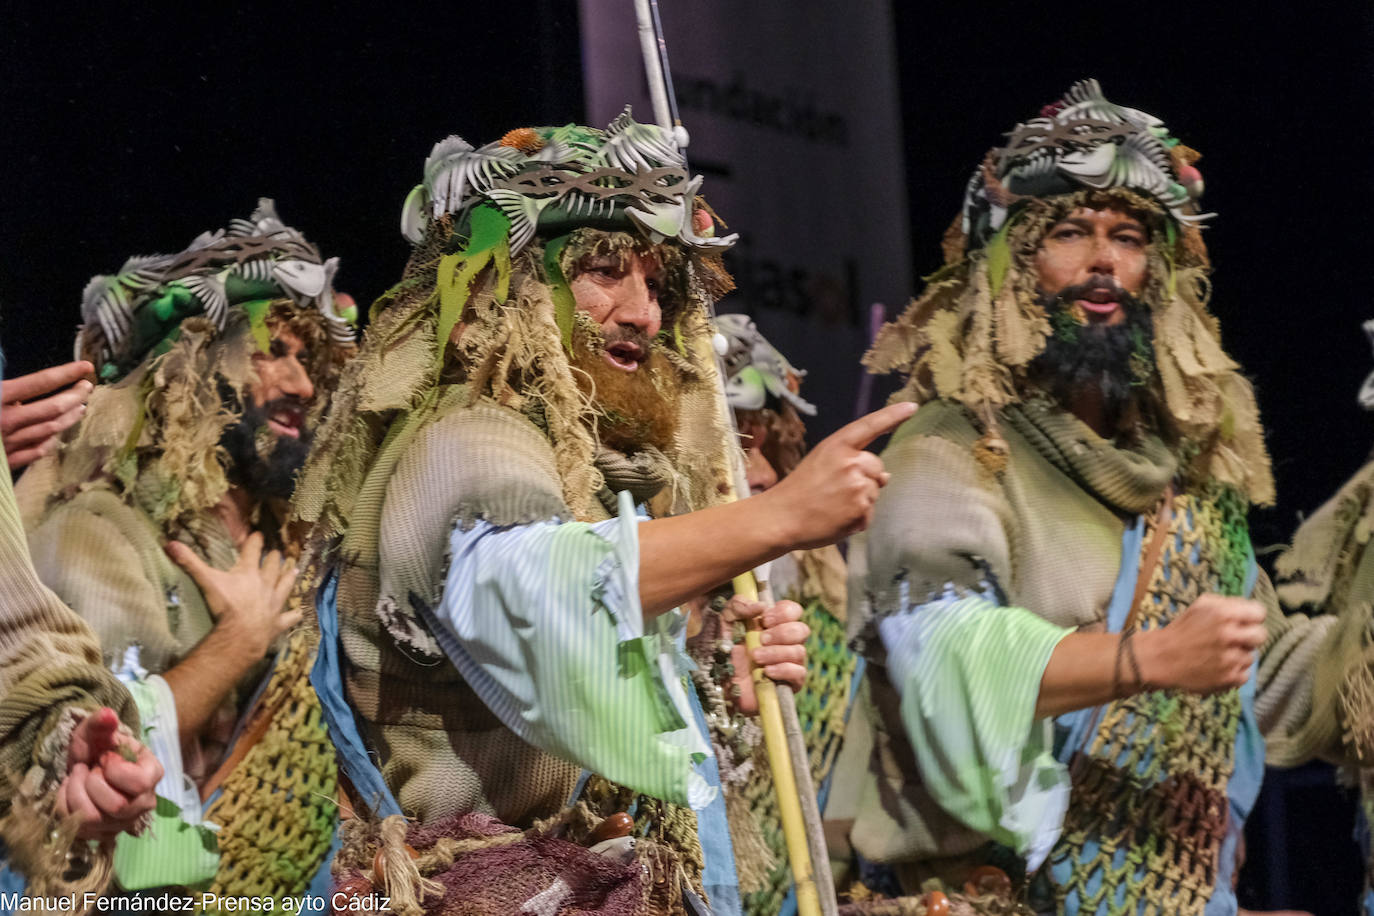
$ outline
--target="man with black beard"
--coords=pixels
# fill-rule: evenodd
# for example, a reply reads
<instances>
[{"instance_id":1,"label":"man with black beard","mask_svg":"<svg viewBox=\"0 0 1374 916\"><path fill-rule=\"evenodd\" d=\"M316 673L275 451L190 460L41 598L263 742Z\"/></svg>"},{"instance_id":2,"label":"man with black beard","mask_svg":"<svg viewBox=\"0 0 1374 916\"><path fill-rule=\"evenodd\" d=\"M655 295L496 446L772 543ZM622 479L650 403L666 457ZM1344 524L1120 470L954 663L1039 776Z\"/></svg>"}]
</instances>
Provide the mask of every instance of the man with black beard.
<instances>
[{"instance_id":1,"label":"man with black beard","mask_svg":"<svg viewBox=\"0 0 1374 916\"><path fill-rule=\"evenodd\" d=\"M1133 428L1136 417L1128 415L1142 406L1137 396L1149 383L1153 362L1153 331L1148 307L1133 295L1121 289L1110 274L1092 274L1087 282L1070 286L1055 293L1041 293L1040 304L1050 318L1052 333L1047 337L1044 350L1030 364L1029 376L1033 384L1080 416L1093 409L1100 393L1101 423L1110 429ZM1098 300L1119 302L1121 319L1118 323L1090 322L1083 304Z\"/></svg>"},{"instance_id":2,"label":"man with black beard","mask_svg":"<svg viewBox=\"0 0 1374 916\"><path fill-rule=\"evenodd\" d=\"M183 253L131 259L117 275L95 277L85 291L77 347L100 379L85 416L31 480L51 482L46 509L28 535L39 577L93 628L108 665L131 687L149 744L166 772L157 792L174 806L158 806L154 829L139 839L122 839L115 860L115 882L126 891L175 885L220 887L257 871L251 837L239 836L233 817L261 801L240 792L234 768L257 738L252 730L231 756L226 753L240 715L301 612L286 601L296 576L284 515L297 471L345 358L352 350L353 331L334 309L331 283L336 264L279 219L266 199L250 218L197 238ZM271 882L244 891L280 896L300 892L333 836L329 819L305 818L303 827L279 797L270 770L257 769L251 785L271 803L273 821L296 836L293 868L306 876L297 887ZM327 805L334 776L331 753L318 774L293 756L291 779L311 786ZM203 821L202 798L222 790L207 818L219 825L220 856ZM293 641L273 673L278 679L309 651ZM255 707L254 723L273 720ZM292 686L274 683L269 698Z\"/></svg>"},{"instance_id":3,"label":"man with black beard","mask_svg":"<svg viewBox=\"0 0 1374 916\"><path fill-rule=\"evenodd\" d=\"M960 220L946 236L946 266L902 317L884 329L865 361L872 370L907 374L899 398L923 401L919 414L897 431L882 458L893 479L880 496L865 543L849 553L855 593L850 621L867 652L874 750L852 842L868 860L889 865L907 894L936 878L947 892L1027 897L1039 912L1233 914L1237 838L1258 790L1274 709L1285 709L1283 728L1298 728L1306 713L1295 703L1307 674L1292 656L1274 657L1257 683L1257 652L1264 644L1320 642L1327 630L1278 614L1269 583L1256 566L1245 523L1248 505L1273 502L1272 482L1252 389L1220 347L1216 322L1206 311L1209 264L1199 230L1197 154L1174 139L1154 116L1112 104L1090 79L1022 125L974 171Z\"/></svg>"},{"instance_id":4,"label":"man with black beard","mask_svg":"<svg viewBox=\"0 0 1374 916\"><path fill-rule=\"evenodd\" d=\"M313 429L305 424L309 403L296 395L285 395L260 404L255 403L260 396L261 383L250 391L251 400L240 408L241 418L226 430L221 442L230 461L227 473L231 485L243 488L260 502L273 501L280 504L288 503L294 489L296 475L305 462L313 437ZM281 341L274 337L274 347L282 346Z\"/></svg>"}]
</instances>

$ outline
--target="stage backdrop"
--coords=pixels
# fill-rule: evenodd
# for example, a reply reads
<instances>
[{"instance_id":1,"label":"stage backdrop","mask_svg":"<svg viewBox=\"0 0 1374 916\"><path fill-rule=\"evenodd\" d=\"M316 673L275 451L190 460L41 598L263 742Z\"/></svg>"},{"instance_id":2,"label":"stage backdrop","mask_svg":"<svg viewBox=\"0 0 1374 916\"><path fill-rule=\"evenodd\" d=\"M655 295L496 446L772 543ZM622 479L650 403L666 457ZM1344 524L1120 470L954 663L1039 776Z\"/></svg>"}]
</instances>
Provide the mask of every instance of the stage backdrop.
<instances>
[{"instance_id":1,"label":"stage backdrop","mask_svg":"<svg viewBox=\"0 0 1374 916\"><path fill-rule=\"evenodd\" d=\"M705 197L741 240L727 259L739 289L723 301L720 310L750 312L768 338L808 374L802 393L822 409L810 426L811 442L853 417L861 372L858 361L867 344L870 304L881 301L892 315L912 294L896 59L889 2L826 4L793 0L661 0L660 9L681 118L691 137L687 155L692 170L705 175ZM632 0L580 0L586 106L592 124L606 124L629 102L638 121L652 122Z\"/></svg>"}]
</instances>

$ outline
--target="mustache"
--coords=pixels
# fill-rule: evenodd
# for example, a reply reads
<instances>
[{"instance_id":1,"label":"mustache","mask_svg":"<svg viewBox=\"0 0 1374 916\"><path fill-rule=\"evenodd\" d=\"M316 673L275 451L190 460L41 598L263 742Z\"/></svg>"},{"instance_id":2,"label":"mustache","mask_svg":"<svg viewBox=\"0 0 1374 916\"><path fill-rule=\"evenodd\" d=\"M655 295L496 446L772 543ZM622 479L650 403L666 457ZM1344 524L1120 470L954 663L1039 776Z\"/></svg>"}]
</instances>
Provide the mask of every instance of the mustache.
<instances>
[{"instance_id":1,"label":"mustache","mask_svg":"<svg viewBox=\"0 0 1374 916\"><path fill-rule=\"evenodd\" d=\"M1107 275L1093 274L1085 282L1065 287L1052 297L1055 302L1066 304L1085 297L1094 292L1107 291L1117 294L1122 300L1127 299L1136 300L1134 296L1123 288L1114 277Z\"/></svg>"},{"instance_id":2,"label":"mustache","mask_svg":"<svg viewBox=\"0 0 1374 916\"><path fill-rule=\"evenodd\" d=\"M293 395L285 395L267 402L254 409L268 414L282 410L297 410L303 412L308 411L309 405L305 400Z\"/></svg>"},{"instance_id":3,"label":"mustache","mask_svg":"<svg viewBox=\"0 0 1374 916\"><path fill-rule=\"evenodd\" d=\"M639 328L632 326L621 326L608 333L604 331L601 332L602 349L620 343L629 343L639 346L644 352L648 352L653 343L653 338Z\"/></svg>"}]
</instances>

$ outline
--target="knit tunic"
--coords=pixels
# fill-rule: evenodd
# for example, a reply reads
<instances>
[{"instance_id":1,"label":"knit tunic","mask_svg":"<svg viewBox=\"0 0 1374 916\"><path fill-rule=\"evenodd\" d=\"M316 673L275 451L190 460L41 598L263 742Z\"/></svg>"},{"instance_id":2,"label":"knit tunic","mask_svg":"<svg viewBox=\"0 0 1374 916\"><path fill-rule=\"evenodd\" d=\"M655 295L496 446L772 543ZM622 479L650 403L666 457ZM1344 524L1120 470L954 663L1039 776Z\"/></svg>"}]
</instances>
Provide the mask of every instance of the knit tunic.
<instances>
[{"instance_id":1,"label":"knit tunic","mask_svg":"<svg viewBox=\"0 0 1374 916\"><path fill-rule=\"evenodd\" d=\"M1200 914L1219 876L1230 872L1221 844L1236 831L1227 822L1227 807L1243 816L1257 790L1258 737L1243 743L1246 783L1229 782L1241 735L1256 731L1246 692L1205 699L1160 692L1109 705L1100 713L1064 717L1058 735L1033 715L1040 679L1058 640L1076 628L1103 630L1113 607L1123 619L1135 581L1146 523L1176 468L1172 457L1157 439L1119 449L1046 400L1008 407L1001 423L1010 450L1006 468L995 475L974 458L979 431L965 409L946 401L928 404L896 434L883 459L892 475L855 565L866 599L854 629L867 637L875 747L869 787L854 832L855 845L870 859L907 864L909 877L951 876L997 840L1037 865L1049 855L1060 901L1072 912L1137 912L1115 892L1140 887L1171 888L1169 907ZM1225 513L1215 497L1185 492L1174 499L1171 546L1153 571L1141 628L1165 625L1204 590L1242 595L1255 579L1240 505ZM1184 834L1178 849L1164 842L1175 866L1151 857L1131 858L1135 840L1118 838L1112 808L1129 809L1132 791L1162 819L1143 822L1144 829ZM1207 802L1199 820L1182 799L1169 800L1165 775L1195 781ZM1301 681L1291 668L1266 683L1265 702L1280 703ZM1071 801L1065 759L1081 747L1085 765L1075 767ZM1094 800L1117 777L1127 780L1099 812ZM1271 626L1285 625L1263 581L1255 597L1269 596ZM1180 722L1207 742L1175 742ZM1160 901L1143 892L1138 911L1151 913Z\"/></svg>"},{"instance_id":2,"label":"knit tunic","mask_svg":"<svg viewBox=\"0 0 1374 916\"><path fill-rule=\"evenodd\" d=\"M71 710L93 711L105 705L113 708L136 735L139 727L137 710L127 689L102 665L100 647L90 629L43 584L31 563L8 473L0 472L0 810L8 811L24 775L34 766L43 770L45 787L54 788L65 774L66 739L55 730L71 727ZM15 840L8 834L0 839Z\"/></svg>"},{"instance_id":3,"label":"knit tunic","mask_svg":"<svg viewBox=\"0 0 1374 916\"><path fill-rule=\"evenodd\" d=\"M0 469L0 596L0 843L11 846L40 843L56 824L44 822L39 812L50 810L53 792L64 777L69 734L81 714L109 705L133 734L139 733L138 711L127 689L102 665L99 646L89 628L42 583L32 563L9 471ZM86 845L78 840L71 850L54 850L51 861L36 863L43 871L64 872L69 854ZM14 811L16 797L28 776L24 810ZM18 850L31 863L40 857L36 849ZM41 892L66 890L47 885L37 888ZM10 891L9 879L0 879L0 887ZM0 353L0 376L5 361Z\"/></svg>"}]
</instances>

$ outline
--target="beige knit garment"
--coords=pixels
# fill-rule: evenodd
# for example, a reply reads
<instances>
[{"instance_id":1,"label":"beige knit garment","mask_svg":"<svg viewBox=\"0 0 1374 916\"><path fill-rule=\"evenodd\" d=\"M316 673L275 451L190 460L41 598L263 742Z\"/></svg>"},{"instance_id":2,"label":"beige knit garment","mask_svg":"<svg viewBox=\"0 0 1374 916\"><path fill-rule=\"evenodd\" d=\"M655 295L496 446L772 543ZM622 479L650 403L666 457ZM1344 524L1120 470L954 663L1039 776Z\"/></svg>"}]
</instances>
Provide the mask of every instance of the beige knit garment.
<instances>
[{"instance_id":1,"label":"beige knit garment","mask_svg":"<svg viewBox=\"0 0 1374 916\"><path fill-rule=\"evenodd\" d=\"M138 713L129 693L101 663L99 645L88 627L42 583L31 562L7 470L0 473L0 815L10 810L21 780L32 767L44 769L43 788L51 791L66 773L60 771L61 762L40 752L47 738L70 708L93 710L108 705L136 735L139 727ZM26 829L29 837L45 835L48 831L40 824L5 824ZM41 811L52 804L50 795L32 800ZM0 829L0 838L15 843L20 838Z\"/></svg>"},{"instance_id":2,"label":"beige knit garment","mask_svg":"<svg viewBox=\"0 0 1374 916\"><path fill-rule=\"evenodd\" d=\"M370 745L378 752L382 774L405 813L426 822L458 812L477 811L523 827L562 808L580 772L579 767L545 753L514 736L467 685L416 618L411 598L434 607L442 592L449 534L454 524L482 518L497 524L513 524L569 515L560 495L553 451L543 433L521 414L484 399L468 408L465 389L455 386L442 395L434 412L401 420L373 465L352 512L349 531L340 548L338 603L347 697L364 720Z\"/></svg>"},{"instance_id":3,"label":"beige knit garment","mask_svg":"<svg viewBox=\"0 0 1374 916\"><path fill-rule=\"evenodd\" d=\"M95 630L107 666L122 666L128 648L137 647L139 664L151 674L162 675L182 661L211 630L214 622L198 585L164 553L167 537L141 505L131 505L107 486L98 484L63 502L55 502L29 536L38 576ZM218 765L238 714L238 703L264 676L267 660L255 664L225 696L213 718L195 742L182 742L183 771L198 783L209 776ZM214 568L227 569L237 560L237 552L225 524L212 511L184 515L178 537Z\"/></svg>"},{"instance_id":4,"label":"beige knit garment","mask_svg":"<svg viewBox=\"0 0 1374 916\"><path fill-rule=\"evenodd\" d=\"M165 538L152 519L107 488L97 486L53 507L30 534L30 546L39 576L94 629L107 665L120 663L128 646L140 647L139 663L152 673L161 674L182 658L210 631L213 622L197 585L164 553Z\"/></svg>"},{"instance_id":5,"label":"beige knit garment","mask_svg":"<svg viewBox=\"0 0 1374 916\"><path fill-rule=\"evenodd\" d=\"M1285 607L1303 613L1290 613L1283 628L1271 628L1260 679L1282 677L1287 671L1311 670L1312 676L1306 690L1286 698L1286 703L1256 703L1262 726L1269 723L1269 762L1292 766L1318 756L1333 762L1369 767L1374 759L1374 619L1374 550L1367 549L1374 526L1374 462L1369 462L1300 526L1289 549L1274 564L1281 584L1277 591ZM1319 629L1331 631L1325 643L1315 642L1308 634Z\"/></svg>"},{"instance_id":6,"label":"beige knit garment","mask_svg":"<svg viewBox=\"0 0 1374 916\"><path fill-rule=\"evenodd\" d=\"M974 446L980 435L966 409L946 401L926 403L895 435L882 457L892 479L879 498L872 526L850 551L850 632L859 635L877 613L898 609L904 589L910 606L922 602L949 583L972 588L989 573L1011 602L1063 627L1102 628L1122 559L1122 534L1141 507L1128 512L1108 507L1029 441L1025 424L1004 419L1001 427L1009 447L1007 470L995 477L974 458ZM875 745L853 835L855 847L874 861L901 862L967 855L988 840L947 815L922 788L900 716L900 698L879 658L868 666L868 705ZM1262 729L1283 721L1287 730L1298 730L1309 718L1310 677L1293 656L1261 673L1256 709ZM1262 573L1254 597L1267 605L1270 632L1292 633L1293 642L1314 650L1329 635L1326 627L1303 618L1284 618ZM1078 431L1060 446L1080 459L1105 445L1088 427L1063 415L1057 420ZM1140 503L1146 494L1121 491L1122 502ZM1288 715L1265 718L1264 710L1282 710Z\"/></svg>"}]
</instances>

